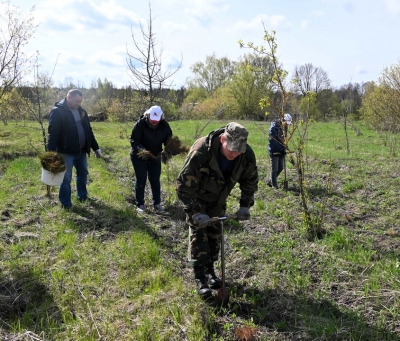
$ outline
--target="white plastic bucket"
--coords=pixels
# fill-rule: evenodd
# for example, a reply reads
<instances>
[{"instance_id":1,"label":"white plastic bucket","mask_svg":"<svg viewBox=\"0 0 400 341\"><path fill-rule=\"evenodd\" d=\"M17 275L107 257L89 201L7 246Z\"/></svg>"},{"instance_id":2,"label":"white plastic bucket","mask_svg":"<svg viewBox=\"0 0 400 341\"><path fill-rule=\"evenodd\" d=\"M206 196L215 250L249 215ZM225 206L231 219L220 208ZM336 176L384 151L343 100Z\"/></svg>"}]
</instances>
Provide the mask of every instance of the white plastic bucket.
<instances>
[{"instance_id":1,"label":"white plastic bucket","mask_svg":"<svg viewBox=\"0 0 400 341\"><path fill-rule=\"evenodd\" d=\"M46 184L48 185L55 186L61 185L61 184L63 181L64 176L65 172L55 173L50 172L42 168L42 172L41 181Z\"/></svg>"}]
</instances>

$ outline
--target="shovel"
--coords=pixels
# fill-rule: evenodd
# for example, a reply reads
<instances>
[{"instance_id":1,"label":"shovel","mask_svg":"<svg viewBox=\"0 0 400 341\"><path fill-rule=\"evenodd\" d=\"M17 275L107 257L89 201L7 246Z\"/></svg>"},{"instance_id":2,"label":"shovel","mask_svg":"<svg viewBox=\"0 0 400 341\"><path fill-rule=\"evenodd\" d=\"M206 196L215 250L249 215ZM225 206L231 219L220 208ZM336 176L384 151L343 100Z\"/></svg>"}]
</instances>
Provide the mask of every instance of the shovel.
<instances>
[{"instance_id":1,"label":"shovel","mask_svg":"<svg viewBox=\"0 0 400 341\"><path fill-rule=\"evenodd\" d=\"M225 220L230 218L232 219L236 218L236 215L231 215L227 216L223 216L214 218L211 219L214 221L220 221L221 223L221 248L220 246L221 252L221 276L222 286L218 291L218 299L222 304L223 306L228 304L229 302L229 289L225 284L225 274L224 243L224 222Z\"/></svg>"},{"instance_id":2,"label":"shovel","mask_svg":"<svg viewBox=\"0 0 400 341\"><path fill-rule=\"evenodd\" d=\"M284 155L284 188L287 192L288 188L288 184L286 170L286 155Z\"/></svg>"}]
</instances>

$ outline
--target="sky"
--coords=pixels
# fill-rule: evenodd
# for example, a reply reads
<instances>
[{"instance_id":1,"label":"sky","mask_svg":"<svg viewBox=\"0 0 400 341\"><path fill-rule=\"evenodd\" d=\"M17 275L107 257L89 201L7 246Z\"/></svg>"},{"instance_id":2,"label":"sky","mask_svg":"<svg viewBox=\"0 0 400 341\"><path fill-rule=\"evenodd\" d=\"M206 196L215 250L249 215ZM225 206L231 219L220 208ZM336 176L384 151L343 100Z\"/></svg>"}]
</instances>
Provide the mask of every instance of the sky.
<instances>
[{"instance_id":1,"label":"sky","mask_svg":"<svg viewBox=\"0 0 400 341\"><path fill-rule=\"evenodd\" d=\"M251 50L239 48L238 40L265 46L263 23L268 32L274 30L278 46L277 53L284 69L288 71L290 77L296 67L309 63L326 71L333 87L338 88L349 83L361 83L378 80L384 69L400 62L400 0L190 0L61 0L10 0L10 4L18 6L20 11L27 13L31 7L35 6L33 13L38 27L27 48L28 53L39 51L39 72L50 73L56 86L71 82L88 87L98 79L111 81L117 87L132 85L132 78L127 65L127 53L137 55L132 36L142 45L143 41L140 24L147 30L151 10L152 23L157 43L156 50L162 53L162 66L174 70L182 59L182 67L170 80L174 89L185 85L188 78L193 76L190 68L197 62L205 62L207 56L226 57L235 62Z\"/></svg>"}]
</instances>

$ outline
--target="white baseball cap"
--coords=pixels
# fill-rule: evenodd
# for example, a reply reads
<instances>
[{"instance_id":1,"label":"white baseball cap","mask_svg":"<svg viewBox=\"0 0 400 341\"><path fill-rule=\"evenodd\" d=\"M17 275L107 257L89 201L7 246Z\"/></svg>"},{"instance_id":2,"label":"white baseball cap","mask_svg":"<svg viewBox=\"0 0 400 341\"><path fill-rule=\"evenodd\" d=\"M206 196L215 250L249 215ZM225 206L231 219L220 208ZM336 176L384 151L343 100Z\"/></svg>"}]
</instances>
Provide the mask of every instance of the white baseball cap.
<instances>
[{"instance_id":1,"label":"white baseball cap","mask_svg":"<svg viewBox=\"0 0 400 341\"><path fill-rule=\"evenodd\" d=\"M291 115L287 113L287 114L284 115L284 119L288 125L292 124L291 119L292 121L292 117Z\"/></svg>"},{"instance_id":2,"label":"white baseball cap","mask_svg":"<svg viewBox=\"0 0 400 341\"><path fill-rule=\"evenodd\" d=\"M159 106L153 106L148 110L149 112L149 119L153 121L160 121L162 117L163 112Z\"/></svg>"}]
</instances>

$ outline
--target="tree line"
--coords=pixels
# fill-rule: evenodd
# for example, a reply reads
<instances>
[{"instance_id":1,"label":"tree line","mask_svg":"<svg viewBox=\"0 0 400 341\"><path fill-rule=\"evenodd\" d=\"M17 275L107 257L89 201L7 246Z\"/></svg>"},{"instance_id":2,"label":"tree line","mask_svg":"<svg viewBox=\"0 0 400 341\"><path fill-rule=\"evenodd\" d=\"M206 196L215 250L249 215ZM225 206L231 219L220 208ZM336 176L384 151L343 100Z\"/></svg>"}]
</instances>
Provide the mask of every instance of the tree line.
<instances>
[{"instance_id":1,"label":"tree line","mask_svg":"<svg viewBox=\"0 0 400 341\"><path fill-rule=\"evenodd\" d=\"M179 89L173 89L168 81L180 70L182 63L172 70L162 64L162 49L158 49L154 30L150 4L147 26L140 25L141 40L132 30L132 49L127 48L127 67L133 83L119 88L107 79L99 79L86 88L77 81L66 79L63 85L54 86L51 74L40 69L37 55L26 56L24 48L31 38L36 28L33 23L33 7L29 13L24 15L8 1L3 1L6 10L0 19L7 25L1 25L0 49L0 118L5 125L10 120L37 120L42 123L56 101L61 100L70 88L78 88L84 93L84 106L93 117L119 122L134 121L151 105L160 105L169 120L186 119L242 119L271 121L281 115L282 110L299 119L307 112L307 119L322 121L340 118L357 120L363 119L377 129L384 131L397 132L400 118L400 63L384 69L378 80L360 84L350 82L338 88L333 88L327 72L311 63L295 67L290 79L286 77L288 84L276 87L275 70L279 69L279 61L251 46L251 53L246 53L237 60L232 60L226 57L218 58L213 54L191 66L191 74L185 85ZM34 72L34 80L29 82L24 81L26 74ZM283 95L282 88L287 89Z\"/></svg>"}]
</instances>

